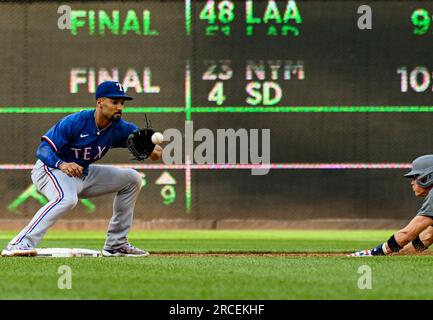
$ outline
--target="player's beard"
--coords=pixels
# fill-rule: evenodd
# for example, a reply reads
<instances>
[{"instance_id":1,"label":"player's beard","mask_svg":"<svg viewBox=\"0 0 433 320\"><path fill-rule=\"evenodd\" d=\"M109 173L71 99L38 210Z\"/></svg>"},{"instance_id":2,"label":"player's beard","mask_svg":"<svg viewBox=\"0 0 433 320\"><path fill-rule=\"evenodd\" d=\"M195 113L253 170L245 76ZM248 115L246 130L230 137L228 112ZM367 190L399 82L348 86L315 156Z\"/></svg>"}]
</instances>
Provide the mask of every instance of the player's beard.
<instances>
[{"instance_id":1,"label":"player's beard","mask_svg":"<svg viewBox=\"0 0 433 320\"><path fill-rule=\"evenodd\" d=\"M122 113L116 113L114 114L113 114L110 120L113 122L119 122L122 116Z\"/></svg>"}]
</instances>

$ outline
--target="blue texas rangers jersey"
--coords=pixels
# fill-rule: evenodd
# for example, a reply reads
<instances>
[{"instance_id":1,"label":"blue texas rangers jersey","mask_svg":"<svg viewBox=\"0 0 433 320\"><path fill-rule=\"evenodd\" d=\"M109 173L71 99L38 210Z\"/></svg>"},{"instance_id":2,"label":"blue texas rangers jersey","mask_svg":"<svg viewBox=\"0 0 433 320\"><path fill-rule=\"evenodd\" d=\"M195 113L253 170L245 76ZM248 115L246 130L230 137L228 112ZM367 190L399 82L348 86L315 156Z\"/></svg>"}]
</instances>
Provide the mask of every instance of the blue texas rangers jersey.
<instances>
[{"instance_id":1,"label":"blue texas rangers jersey","mask_svg":"<svg viewBox=\"0 0 433 320\"><path fill-rule=\"evenodd\" d=\"M137 129L137 126L121 119L117 122L113 122L107 127L101 130L97 126L94 116L95 110L86 110L67 116L61 120L46 132L42 139L49 143L60 159L65 162L74 162L87 169L88 165L102 158L110 148L115 148L126 147L127 139L130 133Z\"/></svg>"}]
</instances>

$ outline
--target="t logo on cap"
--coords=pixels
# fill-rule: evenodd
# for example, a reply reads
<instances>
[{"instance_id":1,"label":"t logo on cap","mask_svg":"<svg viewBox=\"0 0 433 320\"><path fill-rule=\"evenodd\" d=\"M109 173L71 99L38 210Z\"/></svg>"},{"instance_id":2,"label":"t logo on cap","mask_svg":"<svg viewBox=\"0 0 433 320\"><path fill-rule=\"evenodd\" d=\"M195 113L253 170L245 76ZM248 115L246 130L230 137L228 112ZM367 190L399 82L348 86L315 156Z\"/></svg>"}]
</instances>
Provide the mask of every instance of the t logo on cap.
<instances>
[{"instance_id":1,"label":"t logo on cap","mask_svg":"<svg viewBox=\"0 0 433 320\"><path fill-rule=\"evenodd\" d=\"M120 83L116 83L116 84L123 93L124 91L123 87Z\"/></svg>"},{"instance_id":2,"label":"t logo on cap","mask_svg":"<svg viewBox=\"0 0 433 320\"><path fill-rule=\"evenodd\" d=\"M133 100L133 98L126 95L125 94L123 86L119 82L115 81L105 81L98 85L97 89L96 90L96 99L103 97L112 98L122 98L126 100Z\"/></svg>"}]
</instances>

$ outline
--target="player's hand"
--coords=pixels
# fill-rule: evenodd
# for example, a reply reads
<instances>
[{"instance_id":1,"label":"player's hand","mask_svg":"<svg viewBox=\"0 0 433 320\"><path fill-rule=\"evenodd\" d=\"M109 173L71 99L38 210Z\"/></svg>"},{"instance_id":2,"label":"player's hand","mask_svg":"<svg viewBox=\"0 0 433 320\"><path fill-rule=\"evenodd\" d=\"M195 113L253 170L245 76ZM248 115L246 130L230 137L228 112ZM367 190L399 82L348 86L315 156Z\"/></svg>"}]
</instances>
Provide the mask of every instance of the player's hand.
<instances>
[{"instance_id":1,"label":"player's hand","mask_svg":"<svg viewBox=\"0 0 433 320\"><path fill-rule=\"evenodd\" d=\"M84 168L74 162L69 162L71 163L65 162L64 162L59 165L59 169L64 173L71 177L81 177L83 173Z\"/></svg>"},{"instance_id":2,"label":"player's hand","mask_svg":"<svg viewBox=\"0 0 433 320\"><path fill-rule=\"evenodd\" d=\"M150 159L154 161L159 160L162 156L163 149L162 148L160 145L155 145L154 149L150 155Z\"/></svg>"}]
</instances>

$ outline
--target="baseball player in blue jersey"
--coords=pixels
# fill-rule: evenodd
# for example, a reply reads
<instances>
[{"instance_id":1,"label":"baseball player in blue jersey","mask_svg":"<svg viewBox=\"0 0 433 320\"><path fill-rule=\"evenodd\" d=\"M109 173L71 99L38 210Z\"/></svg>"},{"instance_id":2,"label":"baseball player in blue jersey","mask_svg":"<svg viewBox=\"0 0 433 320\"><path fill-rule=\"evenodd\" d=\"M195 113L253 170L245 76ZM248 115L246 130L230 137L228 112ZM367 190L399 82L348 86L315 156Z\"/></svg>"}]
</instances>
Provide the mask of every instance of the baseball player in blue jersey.
<instances>
[{"instance_id":1,"label":"baseball player in blue jersey","mask_svg":"<svg viewBox=\"0 0 433 320\"><path fill-rule=\"evenodd\" d=\"M2 250L2 256L37 256L36 247L50 227L76 205L79 198L87 198L114 193L113 214L110 222L104 247L102 252L103 256L148 256L147 252L133 246L127 241L127 236L132 224L134 207L141 187L141 175L134 170L92 164L100 159L112 148L125 148L130 134L140 128L121 119L125 100L133 100L126 95L121 84L114 81L107 81L100 84L96 91L96 110L85 110L65 117L47 131L42 140L37 150L37 160L31 173L31 177L38 190L48 198L49 202L38 211L28 225L14 238L10 241L6 249ZM159 145L155 145L150 155L151 160L161 159L162 149Z\"/></svg>"}]
</instances>

